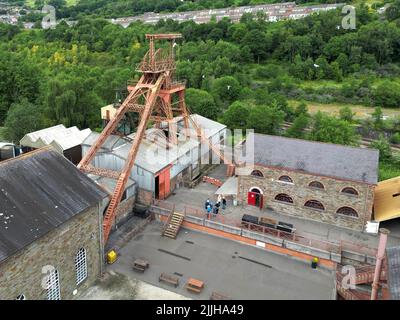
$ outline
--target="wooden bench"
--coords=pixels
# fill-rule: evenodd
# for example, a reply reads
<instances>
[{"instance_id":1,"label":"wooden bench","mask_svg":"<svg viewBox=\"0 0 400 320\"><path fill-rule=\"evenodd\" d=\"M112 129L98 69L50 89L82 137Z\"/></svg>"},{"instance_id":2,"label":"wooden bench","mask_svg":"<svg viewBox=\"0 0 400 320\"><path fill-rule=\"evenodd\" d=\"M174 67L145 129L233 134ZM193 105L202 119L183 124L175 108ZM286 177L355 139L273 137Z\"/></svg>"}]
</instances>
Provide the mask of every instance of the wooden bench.
<instances>
[{"instance_id":1,"label":"wooden bench","mask_svg":"<svg viewBox=\"0 0 400 320\"><path fill-rule=\"evenodd\" d=\"M174 285L176 288L179 284L179 278L165 273L161 273L161 275L159 277L159 282L166 282L166 283Z\"/></svg>"},{"instance_id":2,"label":"wooden bench","mask_svg":"<svg viewBox=\"0 0 400 320\"><path fill-rule=\"evenodd\" d=\"M225 295L221 294L217 292L212 292L211 297L210 295L210 300L232 300L231 298Z\"/></svg>"},{"instance_id":3,"label":"wooden bench","mask_svg":"<svg viewBox=\"0 0 400 320\"><path fill-rule=\"evenodd\" d=\"M271 228L276 228L276 226L278 223L278 221L276 220L264 217L260 217L259 222L259 223L261 226L265 226Z\"/></svg>"},{"instance_id":4,"label":"wooden bench","mask_svg":"<svg viewBox=\"0 0 400 320\"><path fill-rule=\"evenodd\" d=\"M148 261L141 259L137 259L134 261L133 268L133 269L140 272L144 272L149 266L149 265Z\"/></svg>"},{"instance_id":5,"label":"wooden bench","mask_svg":"<svg viewBox=\"0 0 400 320\"><path fill-rule=\"evenodd\" d=\"M186 288L189 292L190 291L197 293L200 293L204 287L204 283L203 281L192 278L189 278L187 284L186 283Z\"/></svg>"}]
</instances>

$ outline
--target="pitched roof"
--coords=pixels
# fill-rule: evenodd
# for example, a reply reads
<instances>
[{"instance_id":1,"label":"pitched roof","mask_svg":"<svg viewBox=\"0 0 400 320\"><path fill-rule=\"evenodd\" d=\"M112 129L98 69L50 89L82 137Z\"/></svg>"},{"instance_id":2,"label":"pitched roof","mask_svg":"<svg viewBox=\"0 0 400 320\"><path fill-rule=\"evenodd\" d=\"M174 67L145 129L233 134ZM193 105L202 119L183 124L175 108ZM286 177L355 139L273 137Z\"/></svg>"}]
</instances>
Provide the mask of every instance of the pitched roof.
<instances>
[{"instance_id":1,"label":"pitched roof","mask_svg":"<svg viewBox=\"0 0 400 320\"><path fill-rule=\"evenodd\" d=\"M27 147L38 148L50 145L54 146L58 151L62 152L71 148L79 145L90 135L91 131L90 129L79 130L76 126L68 128L66 128L63 124L58 125L27 134L21 139L20 144Z\"/></svg>"},{"instance_id":2,"label":"pitched roof","mask_svg":"<svg viewBox=\"0 0 400 320\"><path fill-rule=\"evenodd\" d=\"M146 130L146 136L141 142L135 161L135 166L139 167L149 172L154 173L158 172L184 155L189 151L199 146L200 142L196 136L183 141L178 141L178 145L174 145L170 144L168 150L166 147L166 137L164 132L159 129L151 128ZM110 135L100 149L102 153L113 155L125 160L127 159L132 143L116 135ZM203 129L206 137L209 138L227 127L227 126L196 114L191 116L197 125ZM81 145L90 146L96 142L100 135L99 133L92 132ZM178 133L183 128L182 117L176 117L178 124ZM131 140L135 137L135 133L128 136ZM193 125L189 121L189 127L193 130ZM157 143L153 142L157 136L159 139Z\"/></svg>"},{"instance_id":3,"label":"pitched roof","mask_svg":"<svg viewBox=\"0 0 400 320\"><path fill-rule=\"evenodd\" d=\"M361 148L325 143L275 136L259 134L250 134L247 139L250 143L254 136L254 162L262 165L278 167L302 171L308 173L371 184L376 184L378 180L378 171L379 151L373 149Z\"/></svg>"},{"instance_id":4,"label":"pitched roof","mask_svg":"<svg viewBox=\"0 0 400 320\"><path fill-rule=\"evenodd\" d=\"M400 300L400 247L392 247L386 249L387 260L388 272L388 282L390 294L392 300Z\"/></svg>"},{"instance_id":5,"label":"pitched roof","mask_svg":"<svg viewBox=\"0 0 400 320\"><path fill-rule=\"evenodd\" d=\"M0 163L0 262L27 246L34 241L90 207L98 203L107 196L95 183L79 170L63 156L48 148L44 148L4 162Z\"/></svg>"}]
</instances>

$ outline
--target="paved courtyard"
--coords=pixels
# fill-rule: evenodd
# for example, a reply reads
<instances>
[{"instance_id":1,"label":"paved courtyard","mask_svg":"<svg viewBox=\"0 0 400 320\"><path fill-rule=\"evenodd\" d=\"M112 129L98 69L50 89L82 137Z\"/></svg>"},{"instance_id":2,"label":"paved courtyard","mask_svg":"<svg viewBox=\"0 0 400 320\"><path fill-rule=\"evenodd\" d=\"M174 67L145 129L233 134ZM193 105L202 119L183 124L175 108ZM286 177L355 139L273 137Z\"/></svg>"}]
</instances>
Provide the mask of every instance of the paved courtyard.
<instances>
[{"instance_id":1,"label":"paved courtyard","mask_svg":"<svg viewBox=\"0 0 400 320\"><path fill-rule=\"evenodd\" d=\"M163 288L181 296L193 299L208 299L213 291L229 296L233 299L334 299L334 279L332 271L324 269L312 269L309 264L293 259L289 257L268 252L263 249L239 243L190 230L182 229L175 240L161 236L161 224L154 221L145 228L144 232L134 238L121 248L117 262L107 267L107 271L125 277L125 281L139 281ZM201 294L189 293L184 286L190 276L205 282L205 288ZM177 276L181 281L177 288L157 281L160 273L166 273ZM151 266L143 273L136 272L132 268L133 261L137 258L147 259Z\"/></svg>"}]
</instances>

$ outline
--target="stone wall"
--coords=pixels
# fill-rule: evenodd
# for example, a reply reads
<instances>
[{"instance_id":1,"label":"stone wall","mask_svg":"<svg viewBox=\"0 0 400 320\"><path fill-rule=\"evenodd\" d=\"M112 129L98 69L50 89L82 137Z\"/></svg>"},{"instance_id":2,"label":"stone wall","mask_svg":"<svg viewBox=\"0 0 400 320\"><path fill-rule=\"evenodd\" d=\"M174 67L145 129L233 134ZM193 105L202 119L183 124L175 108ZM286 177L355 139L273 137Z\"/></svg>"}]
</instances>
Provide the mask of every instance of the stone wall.
<instances>
[{"instance_id":1,"label":"stone wall","mask_svg":"<svg viewBox=\"0 0 400 320\"><path fill-rule=\"evenodd\" d=\"M103 256L103 250L100 229L101 231L101 217L99 206L95 206L76 216L59 227L36 241L18 253L4 261L0 265L0 299L16 299L17 296L23 294L28 300L40 300L47 299L47 292L42 286L42 282L46 274L42 272L42 268L47 265L54 266L58 271L59 275L61 299L74 299L73 291L76 289L80 291L85 289L92 285L102 272ZM81 247L86 248L88 277L78 287L76 284L75 257L77 252Z\"/></svg>"},{"instance_id":2,"label":"stone wall","mask_svg":"<svg viewBox=\"0 0 400 320\"><path fill-rule=\"evenodd\" d=\"M239 203L247 204L247 197L248 191L254 187L258 187L263 193L264 208L268 208L280 213L323 222L357 230L363 230L366 222L371 219L374 191L374 186L366 184L307 174L299 172L259 166L254 167L263 173L264 177L257 177L249 175L245 175L239 176L238 185L238 199ZM340 215L336 213L337 209L344 206L348 206L356 210L359 216L358 218ZM318 200L325 206L325 211L304 207L306 200ZM289 195L293 200L294 204L284 203L274 200L276 195L282 193ZM358 192L358 196L342 193L341 190L346 187L354 187ZM325 189L320 189L309 187L309 182L316 181L320 182L324 185ZM288 175L293 180L293 184L278 181L279 177L283 175Z\"/></svg>"},{"instance_id":3,"label":"stone wall","mask_svg":"<svg viewBox=\"0 0 400 320\"><path fill-rule=\"evenodd\" d=\"M152 204L153 200L153 192L140 188L138 188L137 198L137 202L140 204L145 205L147 206Z\"/></svg>"}]
</instances>

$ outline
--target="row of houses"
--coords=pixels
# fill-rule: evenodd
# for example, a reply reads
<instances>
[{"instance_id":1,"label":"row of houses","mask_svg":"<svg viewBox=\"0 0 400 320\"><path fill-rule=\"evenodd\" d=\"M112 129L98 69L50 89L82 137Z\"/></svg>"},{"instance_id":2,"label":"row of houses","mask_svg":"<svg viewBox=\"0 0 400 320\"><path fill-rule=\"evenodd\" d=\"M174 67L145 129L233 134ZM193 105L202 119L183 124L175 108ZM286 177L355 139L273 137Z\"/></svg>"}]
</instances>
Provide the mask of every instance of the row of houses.
<instances>
[{"instance_id":1,"label":"row of houses","mask_svg":"<svg viewBox=\"0 0 400 320\"><path fill-rule=\"evenodd\" d=\"M111 20L112 23L121 25L125 27L129 26L129 24L135 21L143 21L144 23L155 24L159 21L171 19L180 22L188 21L192 20L196 23L209 23L213 17L218 21L222 20L224 18L228 18L235 23L239 22L243 14L250 13L255 15L259 12L266 13L266 20L273 22L286 19L300 19L317 12L332 10L342 7L344 4L340 3L336 4L328 4L309 6L297 6L295 2L286 2L284 3L268 4L249 6L234 7L228 8L203 10L171 13L156 13L150 12L139 16L114 19Z\"/></svg>"}]
</instances>

